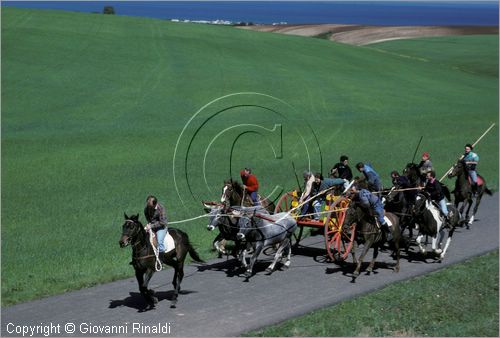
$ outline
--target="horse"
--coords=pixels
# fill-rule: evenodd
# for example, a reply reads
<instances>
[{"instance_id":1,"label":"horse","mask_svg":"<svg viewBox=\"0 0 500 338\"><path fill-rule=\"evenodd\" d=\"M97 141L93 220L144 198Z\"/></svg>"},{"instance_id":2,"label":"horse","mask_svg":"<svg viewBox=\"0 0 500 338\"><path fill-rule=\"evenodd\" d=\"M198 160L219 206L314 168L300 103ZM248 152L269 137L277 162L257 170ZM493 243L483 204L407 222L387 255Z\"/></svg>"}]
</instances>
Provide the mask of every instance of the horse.
<instances>
[{"instance_id":1,"label":"horse","mask_svg":"<svg viewBox=\"0 0 500 338\"><path fill-rule=\"evenodd\" d=\"M222 205L215 206L204 203L205 209L209 214L209 222L207 226L207 231L212 231L218 228L220 232L213 241L213 245L219 254L220 259L222 255L227 253L221 241L230 240L236 243L232 254L236 257L241 248L241 244L237 237L238 229L239 231L238 221L231 213L231 208L226 208ZM263 212L267 213L264 208Z\"/></svg>"},{"instance_id":2,"label":"horse","mask_svg":"<svg viewBox=\"0 0 500 338\"><path fill-rule=\"evenodd\" d=\"M289 213L283 212L272 215L266 214L260 214L256 212L255 208L241 208L241 211L233 211L234 214L239 217L238 225L239 229L237 236L239 240L245 240L247 244L247 249L253 249L253 253L249 261L245 275L248 280L253 274L253 267L259 255L264 248L278 244L278 247L273 261L266 270L268 273L272 273L278 260L286 249L287 260L284 265L287 269L290 265L291 249L291 237L297 227L297 222ZM244 255L242 260L245 261Z\"/></svg>"},{"instance_id":3,"label":"horse","mask_svg":"<svg viewBox=\"0 0 500 338\"><path fill-rule=\"evenodd\" d=\"M478 175L478 190L474 202L474 206L472 215L469 219L469 213L472 206L474 197L466 168L465 162L463 160L459 160L453 167L451 173L448 174L448 178L456 177L454 192L454 202L455 208L458 208L459 204L462 203L460 210L460 217L467 225L468 230L470 225L472 225L483 195L485 193L492 196L492 192L486 187L486 182L482 176ZM465 217L463 219L463 213L466 206L467 206Z\"/></svg>"},{"instance_id":4,"label":"horse","mask_svg":"<svg viewBox=\"0 0 500 338\"><path fill-rule=\"evenodd\" d=\"M410 239L412 236L412 232L414 224L412 215L409 212L411 207L410 203L407 199L403 191L398 190L398 187L393 187L386 195L381 198L383 202L385 211L390 212L398 216L402 234L407 227L409 229L409 233Z\"/></svg>"},{"instance_id":5,"label":"horse","mask_svg":"<svg viewBox=\"0 0 500 338\"><path fill-rule=\"evenodd\" d=\"M239 182L229 179L224 181L224 185L222 189L221 202L228 206L243 206L250 207L254 205L254 204L249 194L245 192L243 186ZM260 205L264 208L270 213L274 213L275 208L275 204L267 198L262 198L259 194Z\"/></svg>"},{"instance_id":6,"label":"horse","mask_svg":"<svg viewBox=\"0 0 500 338\"><path fill-rule=\"evenodd\" d=\"M224 181L224 185L222 189L221 199L220 200L223 204L225 208L225 211L229 211L231 206L242 206L251 207L253 206L253 202L249 194L245 194L243 187L239 182L229 179ZM219 228L223 230L216 237L213 242L213 245L221 258L223 254L226 254L225 245L226 240L234 241L232 234L228 236L229 230L223 226ZM267 213L273 213L275 209L274 203L267 198L263 198L259 195L261 206L265 209ZM206 212L210 209L205 208Z\"/></svg>"},{"instance_id":7,"label":"horse","mask_svg":"<svg viewBox=\"0 0 500 338\"><path fill-rule=\"evenodd\" d=\"M449 247L449 246L458 221L458 217L456 208L452 206L448 206L449 210L449 224L445 224L444 216L441 213L439 206L431 201L429 194L422 192L417 194L415 205L414 203L412 212L418 225L418 229L419 233L416 239L416 241L422 254L426 254L426 249L422 242L423 236L430 236L432 239L432 249L435 254L439 255L439 260L443 260ZM448 235L444 249L441 249L441 241L444 236L444 229L448 226Z\"/></svg>"},{"instance_id":8,"label":"horse","mask_svg":"<svg viewBox=\"0 0 500 338\"><path fill-rule=\"evenodd\" d=\"M408 163L403 171L403 174L408 177L411 187L415 187L422 186L425 184L425 178L424 178L420 175L420 171L418 165L414 163ZM441 182L440 182L443 192L447 200L451 200L451 194L449 189L446 185Z\"/></svg>"},{"instance_id":9,"label":"horse","mask_svg":"<svg viewBox=\"0 0 500 338\"><path fill-rule=\"evenodd\" d=\"M353 274L355 278L359 276L362 264L365 256L370 248L373 247L373 255L372 260L367 268L367 272L373 271L378 253L379 248L381 248L386 241L374 217L367 214L364 209L359 203L351 202L351 204L346 212L346 216L344 222L344 226L350 226L354 223L356 223L356 242L360 241L360 236L364 241L364 246L363 251L358 260L356 260L354 249L352 253L355 265L357 261L356 269ZM396 215L387 212L385 215L386 221L390 226L393 237L392 241L394 245L394 250L396 257L396 264L393 272L399 272L400 246L401 232L399 226L399 220Z\"/></svg>"},{"instance_id":10,"label":"horse","mask_svg":"<svg viewBox=\"0 0 500 338\"><path fill-rule=\"evenodd\" d=\"M154 296L154 290L148 288L149 282L156 270L157 260L153 247L149 239L149 235L142 224L139 220L139 214L130 216L124 215L125 221L122 227L122 234L119 243L120 247L132 246L132 262L129 264L133 265L140 292L146 301L147 305L144 311L154 309L159 299ZM174 240L175 248L165 253L163 258L162 263L172 266L175 270L172 283L174 287L174 295L171 304L172 309L176 307L177 299L184 274L184 262L188 253L194 261L204 263L189 241L188 235L184 232L178 229L169 227L168 232Z\"/></svg>"}]
</instances>

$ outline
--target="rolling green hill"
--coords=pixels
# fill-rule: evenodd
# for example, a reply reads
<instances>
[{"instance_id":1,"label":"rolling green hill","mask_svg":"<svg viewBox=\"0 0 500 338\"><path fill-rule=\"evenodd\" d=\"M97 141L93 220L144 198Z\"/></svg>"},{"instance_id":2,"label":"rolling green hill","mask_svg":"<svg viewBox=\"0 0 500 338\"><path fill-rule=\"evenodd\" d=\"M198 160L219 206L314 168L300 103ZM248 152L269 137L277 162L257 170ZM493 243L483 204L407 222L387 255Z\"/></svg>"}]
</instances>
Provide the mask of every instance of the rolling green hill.
<instances>
[{"instance_id":1,"label":"rolling green hill","mask_svg":"<svg viewBox=\"0 0 500 338\"><path fill-rule=\"evenodd\" d=\"M141 213L146 196L152 192L165 202L171 222L203 214L200 200L218 200L223 180L231 176L237 178L240 167L252 166L261 184L261 193L269 194L276 185L286 190L294 187L293 161L299 174L309 166L326 174L342 153L349 154L352 167L359 161L370 161L388 186L390 170L401 169L410 161L419 138L424 136L419 153L428 150L439 175L445 172L462 152L464 143L474 142L491 123L498 122L498 36L452 37L389 42L369 47L355 47L316 39L240 30L228 27L175 23L158 20L93 14L2 8L2 305L8 304L133 275L129 263L130 251L118 249L123 213ZM498 130L496 126L476 149L482 159L479 168L491 188L498 189ZM186 230L204 257L209 257L209 245L216 234L205 231L205 219L176 225Z\"/></svg>"}]
</instances>

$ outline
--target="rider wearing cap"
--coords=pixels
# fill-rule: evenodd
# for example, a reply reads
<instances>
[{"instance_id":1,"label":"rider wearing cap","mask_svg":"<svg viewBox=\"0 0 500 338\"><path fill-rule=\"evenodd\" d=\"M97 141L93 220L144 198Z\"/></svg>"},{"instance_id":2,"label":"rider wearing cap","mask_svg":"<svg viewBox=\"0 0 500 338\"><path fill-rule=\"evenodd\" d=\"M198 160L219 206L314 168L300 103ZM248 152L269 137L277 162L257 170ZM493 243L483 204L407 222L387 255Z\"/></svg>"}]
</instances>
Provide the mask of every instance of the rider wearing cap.
<instances>
[{"instance_id":1,"label":"rider wearing cap","mask_svg":"<svg viewBox=\"0 0 500 338\"><path fill-rule=\"evenodd\" d=\"M463 160L465 163L468 174L471 180L472 193L476 195L477 189L477 176L476 167L479 161L479 157L476 153L472 152L473 148L474 147L470 144L466 144L465 147L465 151Z\"/></svg>"},{"instance_id":2,"label":"rider wearing cap","mask_svg":"<svg viewBox=\"0 0 500 338\"><path fill-rule=\"evenodd\" d=\"M424 152L422 155L422 159L418 166L419 170L421 176L423 181L425 181L427 173L433 170L434 170L430 157L429 152Z\"/></svg>"},{"instance_id":3,"label":"rider wearing cap","mask_svg":"<svg viewBox=\"0 0 500 338\"><path fill-rule=\"evenodd\" d=\"M240 171L240 175L244 186L244 188L250 196L253 202L254 206L256 206L260 204L259 202L258 193L259 184L257 179L255 175L251 173L251 168L244 168L246 169Z\"/></svg>"}]
</instances>

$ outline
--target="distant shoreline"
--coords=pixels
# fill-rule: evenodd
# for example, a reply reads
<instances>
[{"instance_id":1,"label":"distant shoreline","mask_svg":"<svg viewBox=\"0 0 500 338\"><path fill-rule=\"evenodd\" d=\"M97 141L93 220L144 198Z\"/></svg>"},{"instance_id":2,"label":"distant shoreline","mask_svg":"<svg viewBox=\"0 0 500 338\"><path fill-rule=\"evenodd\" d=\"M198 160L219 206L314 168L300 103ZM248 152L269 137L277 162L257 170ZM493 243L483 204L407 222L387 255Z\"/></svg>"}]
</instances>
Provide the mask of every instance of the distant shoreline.
<instances>
[{"instance_id":1,"label":"distant shoreline","mask_svg":"<svg viewBox=\"0 0 500 338\"><path fill-rule=\"evenodd\" d=\"M441 36L460 35L498 34L499 30L498 26L380 26L358 25L332 24L309 24L299 25L288 24L284 25L265 25L243 26L237 28L250 30L302 36L317 37L321 37L333 41L354 45L366 45L391 40Z\"/></svg>"}]
</instances>

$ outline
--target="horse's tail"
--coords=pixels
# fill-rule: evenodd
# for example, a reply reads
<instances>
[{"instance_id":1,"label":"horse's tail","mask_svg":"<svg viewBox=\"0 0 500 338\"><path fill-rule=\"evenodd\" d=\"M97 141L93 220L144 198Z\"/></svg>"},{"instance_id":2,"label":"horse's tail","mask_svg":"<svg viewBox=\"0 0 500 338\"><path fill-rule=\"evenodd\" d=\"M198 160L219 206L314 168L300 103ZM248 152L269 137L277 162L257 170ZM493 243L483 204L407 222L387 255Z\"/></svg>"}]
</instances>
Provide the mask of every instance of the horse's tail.
<instances>
[{"instance_id":1,"label":"horse's tail","mask_svg":"<svg viewBox=\"0 0 500 338\"><path fill-rule=\"evenodd\" d=\"M485 185L484 190L484 192L491 196L493 194L491 190L489 190Z\"/></svg>"},{"instance_id":2,"label":"horse's tail","mask_svg":"<svg viewBox=\"0 0 500 338\"><path fill-rule=\"evenodd\" d=\"M202 260L199 255L191 244L192 243L188 243L188 250L189 254L194 261L202 263L204 263L206 262Z\"/></svg>"}]
</instances>

